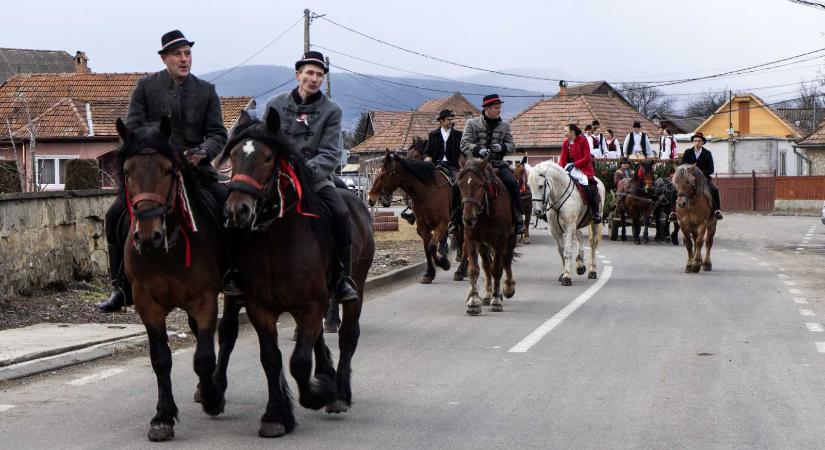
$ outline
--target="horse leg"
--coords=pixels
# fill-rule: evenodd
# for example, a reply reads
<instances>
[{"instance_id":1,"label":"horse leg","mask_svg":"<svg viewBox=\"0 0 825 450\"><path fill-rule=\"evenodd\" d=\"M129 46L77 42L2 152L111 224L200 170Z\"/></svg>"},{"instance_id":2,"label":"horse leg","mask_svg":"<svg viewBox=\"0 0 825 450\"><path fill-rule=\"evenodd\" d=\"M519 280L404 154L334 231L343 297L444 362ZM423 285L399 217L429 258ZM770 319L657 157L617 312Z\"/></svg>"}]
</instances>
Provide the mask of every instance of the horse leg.
<instances>
[{"instance_id":1,"label":"horse leg","mask_svg":"<svg viewBox=\"0 0 825 450\"><path fill-rule=\"evenodd\" d=\"M447 223L439 223L433 231L432 237L430 241L430 252L435 264L443 270L450 270L450 265L449 256L447 250Z\"/></svg>"},{"instance_id":2,"label":"horse leg","mask_svg":"<svg viewBox=\"0 0 825 450\"><path fill-rule=\"evenodd\" d=\"M589 231L590 255L590 259L588 279L597 279L598 275L597 274L596 254L597 248L601 238L601 224L591 224Z\"/></svg>"},{"instance_id":3,"label":"horse leg","mask_svg":"<svg viewBox=\"0 0 825 450\"><path fill-rule=\"evenodd\" d=\"M514 236L510 238L504 251L503 260L505 278L504 282L504 286L502 290L504 297L511 298L514 296L516 283L513 277L512 270L512 264L514 257L514 252L516 244Z\"/></svg>"},{"instance_id":4,"label":"horse leg","mask_svg":"<svg viewBox=\"0 0 825 450\"><path fill-rule=\"evenodd\" d=\"M148 437L150 441L166 441L174 438L174 426L178 413L178 409L173 398L171 378L172 356L168 343L166 324L166 315L169 311L164 311L161 306L151 300L146 300L142 302L136 302L136 308L146 329L148 337L151 363L157 379L158 391L158 401L156 407L156 415L151 419ZM138 285L133 285L134 298L145 297L140 291Z\"/></svg>"},{"instance_id":5,"label":"horse leg","mask_svg":"<svg viewBox=\"0 0 825 450\"><path fill-rule=\"evenodd\" d=\"M493 251L493 259L490 274L491 276L492 274L493 286L492 298L490 304L489 311L494 312L502 312L504 306L502 293L501 292L501 278L503 271L504 261L502 255L505 250L500 248Z\"/></svg>"},{"instance_id":6,"label":"horse leg","mask_svg":"<svg viewBox=\"0 0 825 450\"><path fill-rule=\"evenodd\" d=\"M637 245L641 245L640 234L640 214L633 214L632 221L632 232L634 243Z\"/></svg>"},{"instance_id":7,"label":"horse leg","mask_svg":"<svg viewBox=\"0 0 825 450\"><path fill-rule=\"evenodd\" d=\"M576 224L574 223L568 227L568 230L564 233L563 240L564 244L563 251L563 258L564 264L562 276L562 286L571 286L572 284L571 266L573 260L575 235L576 229L575 230Z\"/></svg>"},{"instance_id":8,"label":"horse leg","mask_svg":"<svg viewBox=\"0 0 825 450\"><path fill-rule=\"evenodd\" d=\"M215 416L223 412L225 403L224 392L215 382L216 362L214 343L214 337L217 321L217 304L211 296L217 297L217 292L207 294L195 305L199 306L190 312L190 328L194 320L197 330L196 334L197 342L194 358L194 369L199 378L199 389L202 408L209 415Z\"/></svg>"},{"instance_id":9,"label":"horse leg","mask_svg":"<svg viewBox=\"0 0 825 450\"><path fill-rule=\"evenodd\" d=\"M468 271L470 288L467 296L466 305L466 313L469 315L477 315L481 313L481 301L478 296L477 283L479 275L478 256L477 242L467 240L465 235L465 249L467 253L468 261Z\"/></svg>"},{"instance_id":10,"label":"horse leg","mask_svg":"<svg viewBox=\"0 0 825 450\"><path fill-rule=\"evenodd\" d=\"M320 332L315 342L313 349L315 360L315 378L322 380L336 380L336 371L331 353L327 345L326 345L323 332ZM325 406L336 403L337 397L332 399Z\"/></svg>"},{"instance_id":11,"label":"horse leg","mask_svg":"<svg viewBox=\"0 0 825 450\"><path fill-rule=\"evenodd\" d=\"M322 306L316 303L305 303L303 308L296 318L297 340L290 361L290 371L299 388L299 403L305 408L317 410L331 402L337 397L337 393L334 378L326 374L316 374L313 380L311 376L312 364L312 351L322 332L321 328Z\"/></svg>"},{"instance_id":12,"label":"horse leg","mask_svg":"<svg viewBox=\"0 0 825 450\"><path fill-rule=\"evenodd\" d=\"M621 234L621 238L622 242L627 240L626 231L626 215L623 207L620 212Z\"/></svg>"},{"instance_id":13,"label":"horse leg","mask_svg":"<svg viewBox=\"0 0 825 450\"><path fill-rule=\"evenodd\" d=\"M351 362L357 346L360 335L360 326L359 322L362 305L362 298L358 301L343 305L343 321L339 333L339 360L336 377L337 384L338 398L334 401L326 406L326 413L342 413L347 411L351 405L352 401L351 382Z\"/></svg>"},{"instance_id":14,"label":"horse leg","mask_svg":"<svg viewBox=\"0 0 825 450\"><path fill-rule=\"evenodd\" d=\"M434 253L431 252L430 247L429 240L425 235L421 234L422 239L423 243L427 266L426 272L422 277L420 281L421 284L431 284L435 276L435 269L433 261Z\"/></svg>"},{"instance_id":15,"label":"horse leg","mask_svg":"<svg viewBox=\"0 0 825 450\"><path fill-rule=\"evenodd\" d=\"M679 245L678 236L679 230L680 230L678 222L674 222L673 227L674 225L674 231L670 234L670 238L673 245L677 246Z\"/></svg>"},{"instance_id":16,"label":"horse leg","mask_svg":"<svg viewBox=\"0 0 825 450\"><path fill-rule=\"evenodd\" d=\"M525 230L524 234L521 241L525 244L530 244L530 236L529 232L531 220L531 214L532 206L531 204L528 208L521 207L524 211L524 218Z\"/></svg>"},{"instance_id":17,"label":"horse leg","mask_svg":"<svg viewBox=\"0 0 825 450\"><path fill-rule=\"evenodd\" d=\"M467 257L463 257L459 265L454 274L453 279L456 281L463 281L467 274L467 269L468 261Z\"/></svg>"},{"instance_id":18,"label":"horse leg","mask_svg":"<svg viewBox=\"0 0 825 450\"><path fill-rule=\"evenodd\" d=\"M692 269L693 273L697 273L701 270L702 260L702 249L704 241L704 236L706 229L705 225L701 225L694 230L695 247L694 252L694 258L693 265Z\"/></svg>"},{"instance_id":19,"label":"horse leg","mask_svg":"<svg viewBox=\"0 0 825 450\"><path fill-rule=\"evenodd\" d=\"M643 228L643 237L645 244L649 244L649 239L648 214L648 210L647 212L646 210L644 219L641 224Z\"/></svg>"},{"instance_id":20,"label":"horse leg","mask_svg":"<svg viewBox=\"0 0 825 450\"><path fill-rule=\"evenodd\" d=\"M683 238L686 249L688 253L688 257L685 269L685 273L692 273L692 264L694 248L693 236L691 234L690 227L682 227Z\"/></svg>"},{"instance_id":21,"label":"horse leg","mask_svg":"<svg viewBox=\"0 0 825 450\"><path fill-rule=\"evenodd\" d=\"M288 385L284 377L282 355L277 345L278 337L276 324L278 316L265 309L257 307L253 304L248 304L247 308L250 319L258 335L259 341L261 363L267 379L268 391L268 400L265 412L262 417L259 432L259 437L279 437L292 431L296 425Z\"/></svg>"},{"instance_id":22,"label":"horse leg","mask_svg":"<svg viewBox=\"0 0 825 450\"><path fill-rule=\"evenodd\" d=\"M583 234L580 230L576 230L576 239L578 243L578 251L576 255L576 272L578 275L582 275L585 273L586 269L584 262L584 255Z\"/></svg>"},{"instance_id":23,"label":"horse leg","mask_svg":"<svg viewBox=\"0 0 825 450\"><path fill-rule=\"evenodd\" d=\"M221 391L225 392L228 386L227 373L229 359L232 352L238 336L239 328L238 318L241 307L231 298L225 298L222 317L218 325L218 335L219 349L217 363L214 376L216 384Z\"/></svg>"},{"instance_id":24,"label":"horse leg","mask_svg":"<svg viewBox=\"0 0 825 450\"><path fill-rule=\"evenodd\" d=\"M485 293L482 299L482 306L489 306L493 296L493 291L491 273L493 260L492 262L491 249L485 244L479 244L479 252L481 259L481 263L485 278Z\"/></svg>"},{"instance_id":25,"label":"horse leg","mask_svg":"<svg viewBox=\"0 0 825 450\"><path fill-rule=\"evenodd\" d=\"M703 264L703 271L712 271L712 264L710 256L711 248L713 244L715 233L715 225L711 225L706 228L706 234L705 243L706 253L705 258Z\"/></svg>"},{"instance_id":26,"label":"horse leg","mask_svg":"<svg viewBox=\"0 0 825 450\"><path fill-rule=\"evenodd\" d=\"M564 243L564 235L560 232L557 234L553 234L554 240L556 244L561 263L561 272L558 278L559 283L563 282L564 275L566 266L565 260Z\"/></svg>"}]
</instances>

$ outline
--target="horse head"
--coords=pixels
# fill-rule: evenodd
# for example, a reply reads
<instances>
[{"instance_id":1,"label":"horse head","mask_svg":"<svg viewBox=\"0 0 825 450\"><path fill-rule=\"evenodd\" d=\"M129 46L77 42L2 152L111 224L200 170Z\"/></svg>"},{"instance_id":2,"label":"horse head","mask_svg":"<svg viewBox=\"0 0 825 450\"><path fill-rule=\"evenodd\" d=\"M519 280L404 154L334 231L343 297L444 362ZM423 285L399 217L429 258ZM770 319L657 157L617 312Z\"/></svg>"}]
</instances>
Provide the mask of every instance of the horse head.
<instances>
[{"instance_id":1,"label":"horse head","mask_svg":"<svg viewBox=\"0 0 825 450\"><path fill-rule=\"evenodd\" d=\"M116 123L116 129L122 141L118 156L122 186L132 220L132 226L130 230L135 248L140 251L160 248L162 244L168 249L169 245L166 232L166 216L174 211L179 185L179 171L186 166L179 153L173 150L170 143L172 131L170 117L164 116L158 125L152 125L132 130L119 118Z\"/></svg>"},{"instance_id":2,"label":"horse head","mask_svg":"<svg viewBox=\"0 0 825 450\"><path fill-rule=\"evenodd\" d=\"M693 164L684 164L677 168L672 180L677 190L677 206L680 208L685 208L698 191L699 176L703 176L698 168Z\"/></svg>"},{"instance_id":3,"label":"horse head","mask_svg":"<svg viewBox=\"0 0 825 450\"><path fill-rule=\"evenodd\" d=\"M271 223L276 219L283 217L286 211L294 206L301 214L301 200L313 196L312 186L313 178L301 155L284 139L280 129L280 116L274 108L269 108L265 123L253 118L244 110L236 126L236 130L227 142L220 160L230 159L232 164L232 177L228 186L229 195L224 205L224 214L227 226L235 228L245 228L260 229ZM305 179L308 183L303 186Z\"/></svg>"},{"instance_id":4,"label":"horse head","mask_svg":"<svg viewBox=\"0 0 825 450\"><path fill-rule=\"evenodd\" d=\"M374 206L377 202L381 202L382 206L390 207L392 194L399 187L399 183L397 175L399 156L394 152L387 149L381 165L373 181L368 196L368 202L370 206Z\"/></svg>"},{"instance_id":5,"label":"horse head","mask_svg":"<svg viewBox=\"0 0 825 450\"><path fill-rule=\"evenodd\" d=\"M417 136L412 139L413 140L410 146L408 147L406 155L407 159L414 160L424 160L424 154L427 144L427 140Z\"/></svg>"},{"instance_id":6,"label":"horse head","mask_svg":"<svg viewBox=\"0 0 825 450\"><path fill-rule=\"evenodd\" d=\"M493 189L493 179L494 175L488 161L484 159L477 159L473 158L468 160L457 176L457 180L461 196L461 203L463 212L462 217L464 225L471 229L475 226L484 210L489 208L489 200L487 196L489 192Z\"/></svg>"},{"instance_id":7,"label":"horse head","mask_svg":"<svg viewBox=\"0 0 825 450\"><path fill-rule=\"evenodd\" d=\"M653 187L654 177L654 160L650 159L646 159L638 164L636 173L634 178L638 178L639 182L644 185L645 189L649 189Z\"/></svg>"}]
</instances>

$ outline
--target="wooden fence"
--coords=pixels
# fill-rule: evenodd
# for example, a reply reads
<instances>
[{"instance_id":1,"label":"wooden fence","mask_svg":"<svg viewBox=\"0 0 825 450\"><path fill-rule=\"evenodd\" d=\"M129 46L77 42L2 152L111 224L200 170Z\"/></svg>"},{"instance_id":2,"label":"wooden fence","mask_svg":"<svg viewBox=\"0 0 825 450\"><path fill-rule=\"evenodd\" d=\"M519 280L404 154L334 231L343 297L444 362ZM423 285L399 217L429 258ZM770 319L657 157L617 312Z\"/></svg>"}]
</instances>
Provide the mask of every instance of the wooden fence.
<instances>
[{"instance_id":1,"label":"wooden fence","mask_svg":"<svg viewBox=\"0 0 825 450\"><path fill-rule=\"evenodd\" d=\"M720 192L721 206L723 210L737 211L769 211L774 209L774 202L776 194L776 178L773 173L760 173L752 172L748 174L714 174L714 182Z\"/></svg>"},{"instance_id":2,"label":"wooden fence","mask_svg":"<svg viewBox=\"0 0 825 450\"><path fill-rule=\"evenodd\" d=\"M825 200L825 176L806 176L802 177L776 177L775 183L776 195L776 199L787 200Z\"/></svg>"}]
</instances>

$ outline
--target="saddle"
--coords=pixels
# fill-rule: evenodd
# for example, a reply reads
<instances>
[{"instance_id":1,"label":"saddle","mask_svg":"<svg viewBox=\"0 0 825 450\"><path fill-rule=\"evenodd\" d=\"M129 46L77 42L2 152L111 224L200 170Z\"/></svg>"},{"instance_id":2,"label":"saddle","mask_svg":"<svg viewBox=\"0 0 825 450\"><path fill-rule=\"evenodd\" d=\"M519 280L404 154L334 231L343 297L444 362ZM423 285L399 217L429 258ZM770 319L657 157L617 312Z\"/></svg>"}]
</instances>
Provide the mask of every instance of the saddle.
<instances>
[{"instance_id":1,"label":"saddle","mask_svg":"<svg viewBox=\"0 0 825 450\"><path fill-rule=\"evenodd\" d=\"M587 188L574 179L573 180L578 190L584 204L589 206L589 197ZM588 186L598 186L594 177L588 177ZM595 198L597 205L601 203L601 197L597 189L595 192Z\"/></svg>"}]
</instances>

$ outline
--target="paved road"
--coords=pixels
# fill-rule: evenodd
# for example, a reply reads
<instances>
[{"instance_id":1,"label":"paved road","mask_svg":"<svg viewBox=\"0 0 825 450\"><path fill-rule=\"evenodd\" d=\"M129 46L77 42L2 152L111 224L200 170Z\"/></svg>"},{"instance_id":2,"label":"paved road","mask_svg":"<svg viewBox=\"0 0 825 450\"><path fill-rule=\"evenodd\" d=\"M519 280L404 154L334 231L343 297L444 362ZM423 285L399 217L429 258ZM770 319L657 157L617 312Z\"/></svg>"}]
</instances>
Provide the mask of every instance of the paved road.
<instances>
[{"instance_id":1,"label":"paved road","mask_svg":"<svg viewBox=\"0 0 825 450\"><path fill-rule=\"evenodd\" d=\"M549 237L537 231L532 245L519 247L522 254L515 271L518 284L515 299L505 303L505 312L472 317L464 315L465 283L455 283L441 273L432 286L411 285L375 296L367 303L362 323L362 339L355 357L354 409L342 416L297 409L298 429L274 443L255 436L266 393L254 333L245 329L231 365L226 415L211 420L190 400L196 380L191 368L191 349L176 353L173 379L181 418L172 447L181 448L398 448L821 448L825 438L825 346L822 262L825 228L817 218L745 216L731 215L720 225L712 273L684 275L685 250L668 245L603 242L600 273L613 272L594 294L596 281L574 277L574 286L563 288L557 283L558 261ZM154 411L155 381L147 358L109 360L22 383L6 384L0 395L0 447L27 448L59 447L63 448L146 447L147 424ZM553 317L564 319L522 354L508 351Z\"/></svg>"}]
</instances>

